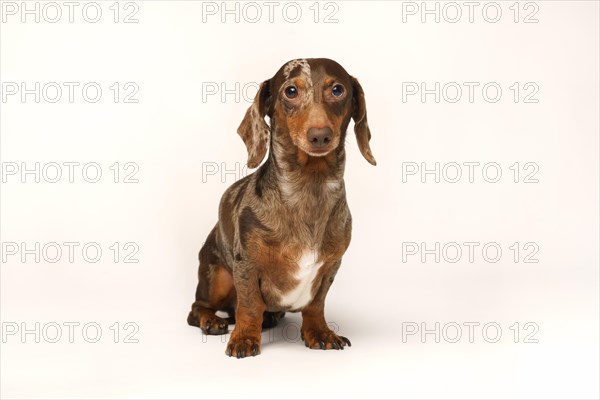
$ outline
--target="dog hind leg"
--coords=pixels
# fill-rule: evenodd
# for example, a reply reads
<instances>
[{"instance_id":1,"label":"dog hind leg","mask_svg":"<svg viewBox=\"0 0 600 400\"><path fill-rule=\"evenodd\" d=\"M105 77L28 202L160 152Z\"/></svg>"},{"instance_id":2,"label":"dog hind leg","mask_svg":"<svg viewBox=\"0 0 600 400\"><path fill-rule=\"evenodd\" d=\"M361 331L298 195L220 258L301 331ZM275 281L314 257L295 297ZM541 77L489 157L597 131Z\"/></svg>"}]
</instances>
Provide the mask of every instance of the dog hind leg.
<instances>
[{"instance_id":1,"label":"dog hind leg","mask_svg":"<svg viewBox=\"0 0 600 400\"><path fill-rule=\"evenodd\" d=\"M215 237L215 229L209 235L206 242L202 248L199 255L200 264L198 274L199 279L196 294L196 300L192 305L187 321L189 325L199 327L206 335L216 335L228 333L228 319L220 317L216 315L216 311L227 311L235 306L235 300L236 294L233 282L233 278L231 274L217 255Z\"/></svg>"}]
</instances>

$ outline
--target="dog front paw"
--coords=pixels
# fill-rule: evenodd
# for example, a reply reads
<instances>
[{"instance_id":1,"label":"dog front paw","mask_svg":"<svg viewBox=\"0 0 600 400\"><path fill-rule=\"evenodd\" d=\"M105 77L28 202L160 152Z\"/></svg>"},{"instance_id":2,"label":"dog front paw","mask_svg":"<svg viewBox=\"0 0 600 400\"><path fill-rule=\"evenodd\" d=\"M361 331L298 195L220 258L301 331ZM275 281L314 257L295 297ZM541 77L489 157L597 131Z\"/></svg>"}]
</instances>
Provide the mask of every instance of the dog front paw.
<instances>
[{"instance_id":1,"label":"dog front paw","mask_svg":"<svg viewBox=\"0 0 600 400\"><path fill-rule=\"evenodd\" d=\"M319 330L313 329L306 329L301 331L301 337L304 342L306 347L313 349L321 349L326 350L330 349L343 350L346 345L351 346L350 340L343 336L338 335L329 329L328 328Z\"/></svg>"},{"instance_id":2,"label":"dog front paw","mask_svg":"<svg viewBox=\"0 0 600 400\"><path fill-rule=\"evenodd\" d=\"M232 336L229 341L225 352L227 356L232 357L242 358L251 356L255 356L260 354L260 337L252 337L248 336L244 337L236 337Z\"/></svg>"}]
</instances>

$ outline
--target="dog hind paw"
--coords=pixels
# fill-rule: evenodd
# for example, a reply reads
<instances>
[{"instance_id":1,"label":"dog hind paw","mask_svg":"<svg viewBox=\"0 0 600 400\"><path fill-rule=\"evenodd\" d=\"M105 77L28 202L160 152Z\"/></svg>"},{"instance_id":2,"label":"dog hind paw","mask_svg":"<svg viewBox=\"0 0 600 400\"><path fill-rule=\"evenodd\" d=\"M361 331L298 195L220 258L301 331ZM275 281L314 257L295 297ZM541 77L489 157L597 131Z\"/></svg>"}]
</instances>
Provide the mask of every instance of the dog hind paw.
<instances>
[{"instance_id":1,"label":"dog hind paw","mask_svg":"<svg viewBox=\"0 0 600 400\"><path fill-rule=\"evenodd\" d=\"M199 326L203 333L207 335L219 335L224 334L228 332L228 324L227 320L217 316L213 316L205 319L203 317L203 320Z\"/></svg>"}]
</instances>

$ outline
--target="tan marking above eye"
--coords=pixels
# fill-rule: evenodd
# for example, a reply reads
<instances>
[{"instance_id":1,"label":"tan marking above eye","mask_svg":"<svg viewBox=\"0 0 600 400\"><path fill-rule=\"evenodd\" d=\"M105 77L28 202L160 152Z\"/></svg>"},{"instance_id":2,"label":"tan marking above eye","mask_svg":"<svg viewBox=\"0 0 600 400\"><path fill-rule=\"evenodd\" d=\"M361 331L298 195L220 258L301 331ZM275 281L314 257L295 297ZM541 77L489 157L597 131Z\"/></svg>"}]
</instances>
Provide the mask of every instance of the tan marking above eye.
<instances>
[{"instance_id":1,"label":"tan marking above eye","mask_svg":"<svg viewBox=\"0 0 600 400\"><path fill-rule=\"evenodd\" d=\"M301 89L306 89L307 87L307 86L304 80L300 78L297 78L293 80L294 85Z\"/></svg>"},{"instance_id":2,"label":"tan marking above eye","mask_svg":"<svg viewBox=\"0 0 600 400\"><path fill-rule=\"evenodd\" d=\"M297 102L302 99L311 99L312 95L311 89L304 79L298 77L287 81L282 84L280 91L282 98L288 102ZM286 93L287 89L292 86L296 87L297 91L297 95L295 97L291 97Z\"/></svg>"}]
</instances>

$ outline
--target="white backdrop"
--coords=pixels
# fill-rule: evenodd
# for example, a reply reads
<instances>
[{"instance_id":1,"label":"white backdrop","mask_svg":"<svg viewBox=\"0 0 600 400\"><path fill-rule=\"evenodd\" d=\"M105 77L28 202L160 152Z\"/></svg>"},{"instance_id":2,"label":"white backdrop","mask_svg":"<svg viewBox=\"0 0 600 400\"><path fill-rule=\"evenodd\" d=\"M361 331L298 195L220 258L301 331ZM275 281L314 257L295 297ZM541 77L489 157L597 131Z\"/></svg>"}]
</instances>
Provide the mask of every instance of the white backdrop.
<instances>
[{"instance_id":1,"label":"white backdrop","mask_svg":"<svg viewBox=\"0 0 600 400\"><path fill-rule=\"evenodd\" d=\"M2 264L1 273L1 393L3 398L399 397L422 398L598 398L599 8L596 1L476 2L255 2L147 1L54 3L2 1L1 58ZM280 327L263 335L262 356L240 360L225 357L225 337L207 337L185 323L196 285L197 252L216 220L218 201L224 189L244 174L245 148L235 131L259 82L272 76L285 61L301 57L334 58L363 83L377 168L362 160L352 133L347 139L346 187L354 222L353 241L327 300L326 317L354 346L344 351L309 351L297 339L300 316L289 314Z\"/></svg>"}]
</instances>

